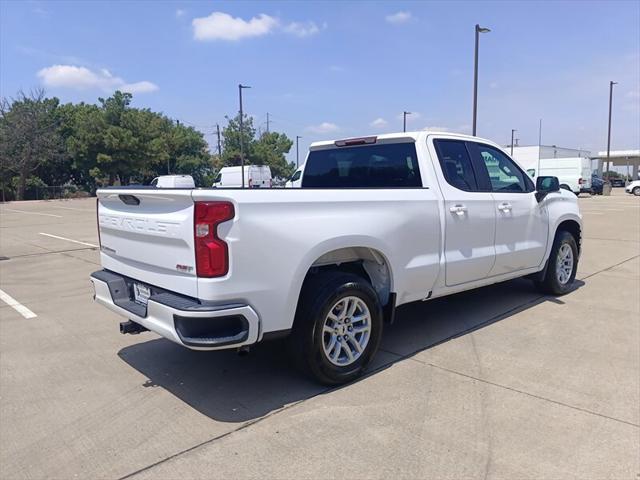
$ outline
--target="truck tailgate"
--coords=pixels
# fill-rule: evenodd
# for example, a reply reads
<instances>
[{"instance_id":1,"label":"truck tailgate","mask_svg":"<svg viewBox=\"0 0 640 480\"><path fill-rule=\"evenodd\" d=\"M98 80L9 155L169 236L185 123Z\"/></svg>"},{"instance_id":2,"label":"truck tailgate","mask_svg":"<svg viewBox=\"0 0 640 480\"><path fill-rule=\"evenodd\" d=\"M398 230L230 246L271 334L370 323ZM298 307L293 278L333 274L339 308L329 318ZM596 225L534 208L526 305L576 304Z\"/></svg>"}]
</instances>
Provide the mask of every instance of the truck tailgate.
<instances>
[{"instance_id":1,"label":"truck tailgate","mask_svg":"<svg viewBox=\"0 0 640 480\"><path fill-rule=\"evenodd\" d=\"M101 261L104 268L142 282L193 297L197 297L197 280L195 268L193 221L194 206L190 190L124 189L98 190L98 220L101 249Z\"/></svg>"}]
</instances>

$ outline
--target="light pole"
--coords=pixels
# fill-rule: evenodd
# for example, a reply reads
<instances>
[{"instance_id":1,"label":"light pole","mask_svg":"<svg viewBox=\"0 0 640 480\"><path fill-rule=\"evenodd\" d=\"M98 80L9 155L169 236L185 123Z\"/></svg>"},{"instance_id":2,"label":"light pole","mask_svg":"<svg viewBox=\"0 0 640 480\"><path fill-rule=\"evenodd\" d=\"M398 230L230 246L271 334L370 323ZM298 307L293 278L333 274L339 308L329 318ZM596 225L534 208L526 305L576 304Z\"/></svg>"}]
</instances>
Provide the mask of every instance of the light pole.
<instances>
[{"instance_id":1,"label":"light pole","mask_svg":"<svg viewBox=\"0 0 640 480\"><path fill-rule=\"evenodd\" d=\"M299 144L298 142L301 137L302 136L296 135L296 168L300 167L299 166Z\"/></svg>"},{"instance_id":2,"label":"light pole","mask_svg":"<svg viewBox=\"0 0 640 480\"><path fill-rule=\"evenodd\" d=\"M411 113L412 112L404 111L403 112L403 132L406 132L406 123L407 115L410 115Z\"/></svg>"},{"instance_id":3,"label":"light pole","mask_svg":"<svg viewBox=\"0 0 640 480\"><path fill-rule=\"evenodd\" d=\"M511 132L511 148L510 153L512 158L513 157L514 139L514 134L517 130L516 129L512 129Z\"/></svg>"},{"instance_id":4,"label":"light pole","mask_svg":"<svg viewBox=\"0 0 640 480\"><path fill-rule=\"evenodd\" d=\"M245 89L252 88L249 86L245 86L239 83L238 87L239 93L239 104L240 120L239 124L240 130L240 146L241 168L242 184L242 188L245 188L244 166L243 143L243 109L242 94L242 90Z\"/></svg>"},{"instance_id":5,"label":"light pole","mask_svg":"<svg viewBox=\"0 0 640 480\"><path fill-rule=\"evenodd\" d=\"M613 85L618 83L610 80L609 104L608 128L607 154L607 164L606 173L607 181L609 180L610 158L610 154L611 132L612 108L612 103Z\"/></svg>"},{"instance_id":6,"label":"light pole","mask_svg":"<svg viewBox=\"0 0 640 480\"><path fill-rule=\"evenodd\" d=\"M478 63L479 41L479 33L486 33L492 31L488 28L480 27L480 25L476 23L475 28L475 45L474 68L474 82L473 105L473 110L472 133L474 137L476 135L477 113L477 98L478 76Z\"/></svg>"}]
</instances>

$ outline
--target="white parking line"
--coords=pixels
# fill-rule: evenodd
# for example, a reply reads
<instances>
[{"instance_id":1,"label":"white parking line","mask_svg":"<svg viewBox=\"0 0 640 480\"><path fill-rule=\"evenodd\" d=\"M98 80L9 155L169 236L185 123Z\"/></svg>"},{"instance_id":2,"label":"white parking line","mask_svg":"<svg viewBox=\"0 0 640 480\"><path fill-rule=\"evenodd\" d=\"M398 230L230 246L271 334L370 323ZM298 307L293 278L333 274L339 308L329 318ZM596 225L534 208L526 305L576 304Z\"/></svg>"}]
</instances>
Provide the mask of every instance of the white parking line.
<instances>
[{"instance_id":1,"label":"white parking line","mask_svg":"<svg viewBox=\"0 0 640 480\"><path fill-rule=\"evenodd\" d=\"M19 313L25 318L28 319L37 317L38 316L29 309L18 302L12 297L5 292L0 289L0 299Z\"/></svg>"},{"instance_id":2,"label":"white parking line","mask_svg":"<svg viewBox=\"0 0 640 480\"><path fill-rule=\"evenodd\" d=\"M54 217L59 218L64 218L60 215L50 214L34 212L5 208L4 210L12 212L28 214L46 216Z\"/></svg>"},{"instance_id":3,"label":"white parking line","mask_svg":"<svg viewBox=\"0 0 640 480\"><path fill-rule=\"evenodd\" d=\"M55 235L41 232L39 232L39 234L45 236L62 240L78 244L85 245L91 247L97 248L100 246L93 244L89 243L75 240Z\"/></svg>"},{"instance_id":4,"label":"white parking line","mask_svg":"<svg viewBox=\"0 0 640 480\"><path fill-rule=\"evenodd\" d=\"M71 207L59 206L55 206L54 204L53 208L70 210L86 212L91 212L94 210L87 209L75 208Z\"/></svg>"}]
</instances>

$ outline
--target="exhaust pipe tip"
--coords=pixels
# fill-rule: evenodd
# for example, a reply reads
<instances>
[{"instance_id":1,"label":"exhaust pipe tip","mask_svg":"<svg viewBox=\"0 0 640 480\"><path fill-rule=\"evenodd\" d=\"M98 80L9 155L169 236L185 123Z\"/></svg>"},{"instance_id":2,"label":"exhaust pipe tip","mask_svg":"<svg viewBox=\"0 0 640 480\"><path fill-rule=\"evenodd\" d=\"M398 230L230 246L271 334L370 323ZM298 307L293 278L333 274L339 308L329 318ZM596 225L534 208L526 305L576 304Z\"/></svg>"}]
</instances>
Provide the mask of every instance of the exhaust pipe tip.
<instances>
[{"instance_id":1,"label":"exhaust pipe tip","mask_svg":"<svg viewBox=\"0 0 640 480\"><path fill-rule=\"evenodd\" d=\"M120 334L138 334L145 331L148 331L148 329L141 325L131 320L127 320L129 321L119 323Z\"/></svg>"}]
</instances>

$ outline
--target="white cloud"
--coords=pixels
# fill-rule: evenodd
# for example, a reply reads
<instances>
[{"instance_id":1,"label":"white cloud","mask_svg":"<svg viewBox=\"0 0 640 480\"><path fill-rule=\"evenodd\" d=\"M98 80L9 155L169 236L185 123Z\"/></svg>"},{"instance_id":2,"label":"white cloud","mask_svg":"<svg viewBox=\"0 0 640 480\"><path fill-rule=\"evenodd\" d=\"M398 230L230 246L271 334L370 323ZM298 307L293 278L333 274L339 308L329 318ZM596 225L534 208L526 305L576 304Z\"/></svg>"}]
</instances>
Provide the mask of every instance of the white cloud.
<instances>
[{"instance_id":1,"label":"white cloud","mask_svg":"<svg viewBox=\"0 0 640 480\"><path fill-rule=\"evenodd\" d=\"M392 24L397 25L407 22L412 19L412 14L408 11L399 11L395 13L385 16L386 21Z\"/></svg>"},{"instance_id":2,"label":"white cloud","mask_svg":"<svg viewBox=\"0 0 640 480\"><path fill-rule=\"evenodd\" d=\"M132 94L137 93L148 93L153 92L159 89L157 85L151 82L147 81L138 82L127 84L117 87L121 91L132 93Z\"/></svg>"},{"instance_id":3,"label":"white cloud","mask_svg":"<svg viewBox=\"0 0 640 480\"><path fill-rule=\"evenodd\" d=\"M336 124L328 122L323 122L318 125L313 125L306 128L306 130L312 133L319 134L323 134L328 133L335 132L339 130L339 128Z\"/></svg>"},{"instance_id":4,"label":"white cloud","mask_svg":"<svg viewBox=\"0 0 640 480\"><path fill-rule=\"evenodd\" d=\"M182 9L177 9L175 13L176 17L181 17L185 15L186 11Z\"/></svg>"},{"instance_id":5,"label":"white cloud","mask_svg":"<svg viewBox=\"0 0 640 480\"><path fill-rule=\"evenodd\" d=\"M52 66L44 68L37 72L37 75L41 80L44 86L55 88L66 88L82 90L98 89L107 92L111 92L118 89L132 93L146 93L158 90L159 87L150 81L143 81L132 83L127 83L121 78L113 75L106 69L94 71L82 66L66 65L52 65Z\"/></svg>"},{"instance_id":6,"label":"white cloud","mask_svg":"<svg viewBox=\"0 0 640 480\"><path fill-rule=\"evenodd\" d=\"M376 119L370 123L370 126L374 127L378 127L378 128L387 126L389 124L388 123L385 119L381 118L378 118Z\"/></svg>"},{"instance_id":7,"label":"white cloud","mask_svg":"<svg viewBox=\"0 0 640 480\"><path fill-rule=\"evenodd\" d=\"M323 29L327 28L327 24L324 22L320 28L313 20L308 22L293 22L284 27L284 32L297 36L302 38L314 35L318 33Z\"/></svg>"},{"instance_id":8,"label":"white cloud","mask_svg":"<svg viewBox=\"0 0 640 480\"><path fill-rule=\"evenodd\" d=\"M214 12L206 17L194 18L192 22L194 38L201 41L216 40L222 40L235 41L245 38L256 37L266 35L279 25L278 19L265 14L261 14L246 21L241 18L232 16L222 12Z\"/></svg>"}]
</instances>

